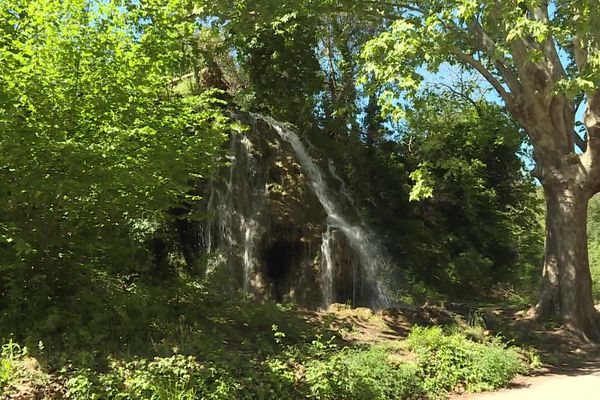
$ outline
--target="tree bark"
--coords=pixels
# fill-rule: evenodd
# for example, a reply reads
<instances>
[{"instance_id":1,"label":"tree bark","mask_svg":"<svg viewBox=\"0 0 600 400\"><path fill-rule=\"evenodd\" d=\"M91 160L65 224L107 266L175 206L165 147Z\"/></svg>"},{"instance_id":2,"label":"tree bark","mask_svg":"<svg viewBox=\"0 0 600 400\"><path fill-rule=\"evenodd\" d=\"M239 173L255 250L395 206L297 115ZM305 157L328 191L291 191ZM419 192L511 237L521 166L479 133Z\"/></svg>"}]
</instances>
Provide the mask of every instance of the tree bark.
<instances>
[{"instance_id":1,"label":"tree bark","mask_svg":"<svg viewBox=\"0 0 600 400\"><path fill-rule=\"evenodd\" d=\"M554 182L550 184L543 184L547 207L546 222L546 237L543 275L538 297L538 302L534 309L536 316L543 320L548 320L554 316L558 317L566 329L589 341L600 341L600 321L593 304L591 276L589 266L587 243L587 212L588 202L592 194L576 185L563 182Z\"/></svg>"}]
</instances>

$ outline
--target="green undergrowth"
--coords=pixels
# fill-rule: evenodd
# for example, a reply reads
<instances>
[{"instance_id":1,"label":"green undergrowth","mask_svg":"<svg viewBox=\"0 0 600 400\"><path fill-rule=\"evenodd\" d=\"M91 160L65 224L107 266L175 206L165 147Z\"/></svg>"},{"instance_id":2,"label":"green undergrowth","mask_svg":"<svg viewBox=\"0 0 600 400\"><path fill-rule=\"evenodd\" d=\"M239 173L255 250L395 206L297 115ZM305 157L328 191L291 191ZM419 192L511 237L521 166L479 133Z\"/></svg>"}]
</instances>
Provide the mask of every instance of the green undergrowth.
<instances>
[{"instance_id":1,"label":"green undergrowth","mask_svg":"<svg viewBox=\"0 0 600 400\"><path fill-rule=\"evenodd\" d=\"M97 313L104 319L112 322L103 331L101 323L85 326L75 308L68 312L57 308L53 312L66 318L71 326L61 331L48 331L45 323L27 325L29 330L14 339L28 345L22 347L6 337L0 360L0 385L6 393L16 393L24 383L32 390L44 391L51 381L62 398L79 400L108 399L305 399L443 399L449 392L490 390L506 385L517 373L525 371L526 362L517 349L506 345L501 339L473 333L479 327L414 327L406 339L384 340L375 343L347 342L330 326L328 318L311 319L292 306L256 302L242 295L216 298L214 289L204 283L183 281L173 282L168 292L163 281L161 290L141 282L131 283L124 292L113 291L113 302ZM383 318L376 313L370 318Z\"/></svg>"},{"instance_id":2,"label":"green undergrowth","mask_svg":"<svg viewBox=\"0 0 600 400\"><path fill-rule=\"evenodd\" d=\"M496 338L481 344L468 339L461 333L445 334L440 327L426 328L416 327L405 341L368 346L343 347L320 337L307 344L285 345L281 342L285 335L274 327L273 341L282 348L280 353L261 359L256 359L244 366L216 360L210 361L197 356L179 354L166 357L135 358L128 361L110 358L107 370L99 371L88 368L59 371L65 398L77 400L102 399L271 399L275 398L288 399L438 399L457 389L473 392L493 389L504 386L519 372L525 372L524 364L515 349L508 348ZM2 354L2 385L6 386L20 377L32 376L32 372L22 362L25 353L18 346L19 354L11 356ZM49 380L36 378L35 385L42 385Z\"/></svg>"},{"instance_id":3,"label":"green undergrowth","mask_svg":"<svg viewBox=\"0 0 600 400\"><path fill-rule=\"evenodd\" d=\"M50 385L52 377L47 373L41 370L37 360L29 355L27 347L20 345L10 340L1 346L0 351L0 395L12 386L23 383L27 388L32 387L44 388Z\"/></svg>"},{"instance_id":4,"label":"green undergrowth","mask_svg":"<svg viewBox=\"0 0 600 400\"><path fill-rule=\"evenodd\" d=\"M246 354L246 362L232 363L229 357L215 358L178 354L164 357L121 359L111 357L106 368L102 370L87 368L70 369L66 367L57 372L62 383L65 398L77 400L102 399L125 399L129 400L156 399L332 399L441 399L454 390L473 392L495 389L506 385L517 373L525 371L523 359L514 348L508 348L497 338L482 342L474 342L461 333L446 333L439 327L425 328L416 326L406 340L380 344L348 347L335 343L335 336L329 339L319 336L309 343L285 344L286 334L272 326L273 343L280 348L279 352L262 358L252 354ZM13 381L15 375L25 376L25 367L18 363L24 357L20 354L9 360L8 377L2 374L4 386ZM6 365L7 357L3 352L2 365Z\"/></svg>"}]
</instances>

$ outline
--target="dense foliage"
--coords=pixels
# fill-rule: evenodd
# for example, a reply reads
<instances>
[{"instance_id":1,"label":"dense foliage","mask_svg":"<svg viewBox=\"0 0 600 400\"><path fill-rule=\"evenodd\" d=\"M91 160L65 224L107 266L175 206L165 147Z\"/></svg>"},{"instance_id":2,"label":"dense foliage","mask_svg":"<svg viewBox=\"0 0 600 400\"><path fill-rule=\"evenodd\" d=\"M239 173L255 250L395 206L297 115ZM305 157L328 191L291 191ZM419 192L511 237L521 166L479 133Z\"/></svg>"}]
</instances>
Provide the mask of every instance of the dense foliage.
<instances>
[{"instance_id":1,"label":"dense foliage","mask_svg":"<svg viewBox=\"0 0 600 400\"><path fill-rule=\"evenodd\" d=\"M413 280L413 292L424 281L428 287L453 296L476 295L501 282L527 287L535 284L538 277L543 245L542 213L540 200L533 181L525 169L526 149L522 132L500 107L481 98L458 94L445 89L429 89L422 93L409 111L405 122L394 136L384 136L371 145L358 140L341 145L329 143L329 153L341 165L364 212L388 239L387 244L398 260L407 278Z\"/></svg>"},{"instance_id":2,"label":"dense foliage","mask_svg":"<svg viewBox=\"0 0 600 400\"><path fill-rule=\"evenodd\" d=\"M410 177L414 184L409 195L412 200L422 200L416 207L415 213L434 238L427 250L436 257L423 275L423 279L439 279L442 285L480 290L490 286L495 282L527 280L529 274L537 270L541 263L542 239L539 204L533 180L528 178L523 159L523 133L499 106L482 101L470 101L448 91L438 94L419 97L407 118L407 127L403 142L411 172ZM431 265L442 266L437 272Z\"/></svg>"},{"instance_id":3,"label":"dense foliage","mask_svg":"<svg viewBox=\"0 0 600 400\"><path fill-rule=\"evenodd\" d=\"M0 176L2 180L0 221L0 256L1 330L3 335L20 326L23 315L52 331L62 331L69 323L51 311L56 308L83 306L79 287L103 286L105 274L119 273L125 275L153 270L147 242L159 234L168 218L168 209L195 201L197 197L192 191L195 178L208 174L215 165L216 155L228 129L228 123L211 91L184 98L169 92L168 83L179 62L178 41L182 30L165 24L161 29L141 23L142 15L126 12L115 5L80 1L52 2L9 2L0 4L0 130Z\"/></svg>"},{"instance_id":4,"label":"dense foliage","mask_svg":"<svg viewBox=\"0 0 600 400\"><path fill-rule=\"evenodd\" d=\"M600 37L595 27L600 15L589 1L520 1L465 0L431 1L422 0L397 3L375 2L372 8L386 15L387 29L365 45L362 53L365 61L362 82L383 92L380 101L385 112L400 120L405 115L405 97L414 98L427 74L439 72L445 65L453 65L476 73L490 86L506 108L528 135L532 146L535 165L533 173L542 185L547 206L545 255L538 299L533 311L538 319L558 318L568 330L588 339L600 340L600 320L594 307L589 259L584 251L587 239L587 205L591 197L600 191L599 145L600 127L600 65L598 61Z\"/></svg>"},{"instance_id":5,"label":"dense foliage","mask_svg":"<svg viewBox=\"0 0 600 400\"><path fill-rule=\"evenodd\" d=\"M236 8L212 10L227 27L226 31L249 76L254 96L248 107L261 111L267 111L312 131L311 140L319 145L344 174L365 216L387 237L386 243L404 268L397 278L405 281L407 275L447 293L487 291L494 283L511 281L530 286L538 277L543 241L540 220L539 199L524 164L529 155L524 152L527 141L521 127L498 106L486 100L484 89L477 89L477 82L462 85L456 89L441 87L422 90L410 104L402 102L404 119L400 125L394 122L388 105L381 109L381 102L390 94L377 88L377 75L360 75L360 67L367 71L373 66L360 58L361 50L369 39L381 32L385 25L382 16L369 8L353 10L351 1L340 8L349 12L330 13L336 6L327 2L316 4L310 1L287 2L275 5L270 2L253 2L254 12L246 12L250 5L244 1L234 1ZM277 34L281 41L263 35L267 29ZM311 36L297 37L301 29L310 30ZM303 103L291 104L299 93ZM418 192L433 190L430 197ZM302 63L293 58L302 55Z\"/></svg>"}]
</instances>

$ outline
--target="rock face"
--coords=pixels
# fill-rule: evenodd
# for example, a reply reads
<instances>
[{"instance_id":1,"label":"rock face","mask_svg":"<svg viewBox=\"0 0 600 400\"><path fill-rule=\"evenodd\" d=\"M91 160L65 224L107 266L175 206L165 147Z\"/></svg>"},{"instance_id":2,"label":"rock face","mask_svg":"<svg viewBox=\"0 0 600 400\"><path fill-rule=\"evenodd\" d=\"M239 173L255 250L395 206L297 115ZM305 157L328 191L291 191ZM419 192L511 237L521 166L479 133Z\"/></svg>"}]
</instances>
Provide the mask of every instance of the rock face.
<instances>
[{"instance_id":1,"label":"rock face","mask_svg":"<svg viewBox=\"0 0 600 400\"><path fill-rule=\"evenodd\" d=\"M202 242L205 251L226 265L235 276L240 288L260 298L271 298L281 302L292 302L311 307L326 306L334 302L351 302L355 305L382 306L378 279L365 265L364 258L374 258L374 254L363 254L361 241L370 241L358 227L347 222L341 210L348 201L336 194L341 181L325 174L315 161L306 159L309 153L298 154L298 145L304 152L304 144L297 142L294 147L282 136L281 127L265 117L238 114L238 119L251 128L230 137L230 163L209 185L205 206L212 218L203 226ZM354 228L360 235L355 237Z\"/></svg>"}]
</instances>

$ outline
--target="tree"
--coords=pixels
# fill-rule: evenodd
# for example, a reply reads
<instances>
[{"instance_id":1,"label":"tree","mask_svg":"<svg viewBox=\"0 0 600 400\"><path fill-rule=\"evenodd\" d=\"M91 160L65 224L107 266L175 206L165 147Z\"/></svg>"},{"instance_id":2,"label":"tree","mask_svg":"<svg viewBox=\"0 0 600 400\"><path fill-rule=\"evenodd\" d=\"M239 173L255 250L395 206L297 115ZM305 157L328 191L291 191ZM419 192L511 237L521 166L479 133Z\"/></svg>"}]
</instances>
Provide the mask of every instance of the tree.
<instances>
[{"instance_id":1,"label":"tree","mask_svg":"<svg viewBox=\"0 0 600 400\"><path fill-rule=\"evenodd\" d=\"M498 94L507 109L527 133L533 146L533 156L536 165L533 174L542 184L547 205L545 254L542 280L536 305L532 310L535 316L544 319L557 315L566 328L588 339L600 339L600 321L593 305L587 245L586 219L588 201L600 188L600 12L593 0L481 0L356 1L350 6L363 8L363 12L385 15L389 22L388 30L370 42L363 51L365 75L385 88L382 98L386 104L384 110L401 117L401 108L396 100L399 94L414 95L423 78L422 67L434 73L445 63L463 67L479 73ZM579 107L585 108L581 130L576 121L576 113Z\"/></svg>"},{"instance_id":2,"label":"tree","mask_svg":"<svg viewBox=\"0 0 600 400\"><path fill-rule=\"evenodd\" d=\"M145 243L168 218L167 209L196 200L190 193L196 177L210 174L217 164L215 160L229 128L228 118L210 92L202 95L183 97L171 92L169 84L181 61L181 42L193 32L194 25L178 22L172 8L164 7L154 10L133 8L129 10L100 0L30 1L11 0L0 2L0 203L0 307L8 304L16 310L12 316L27 315L26 309L45 312L41 305L55 298L64 299L81 288L81 277L108 271L139 268L139 253L144 251Z\"/></svg>"},{"instance_id":3,"label":"tree","mask_svg":"<svg viewBox=\"0 0 600 400\"><path fill-rule=\"evenodd\" d=\"M542 247L541 226L538 221L540 205L532 178L525 174L524 162L520 156L525 138L519 126L499 105L486 101L482 94L445 88L434 90L428 88L418 95L407 112L401 137L405 161L414 181L410 197L421 201L412 203L412 208L433 236L425 245L430 258L420 273L425 280L448 292L464 296L487 293L494 284L513 281L527 276L532 267L539 264Z\"/></svg>"}]
</instances>

